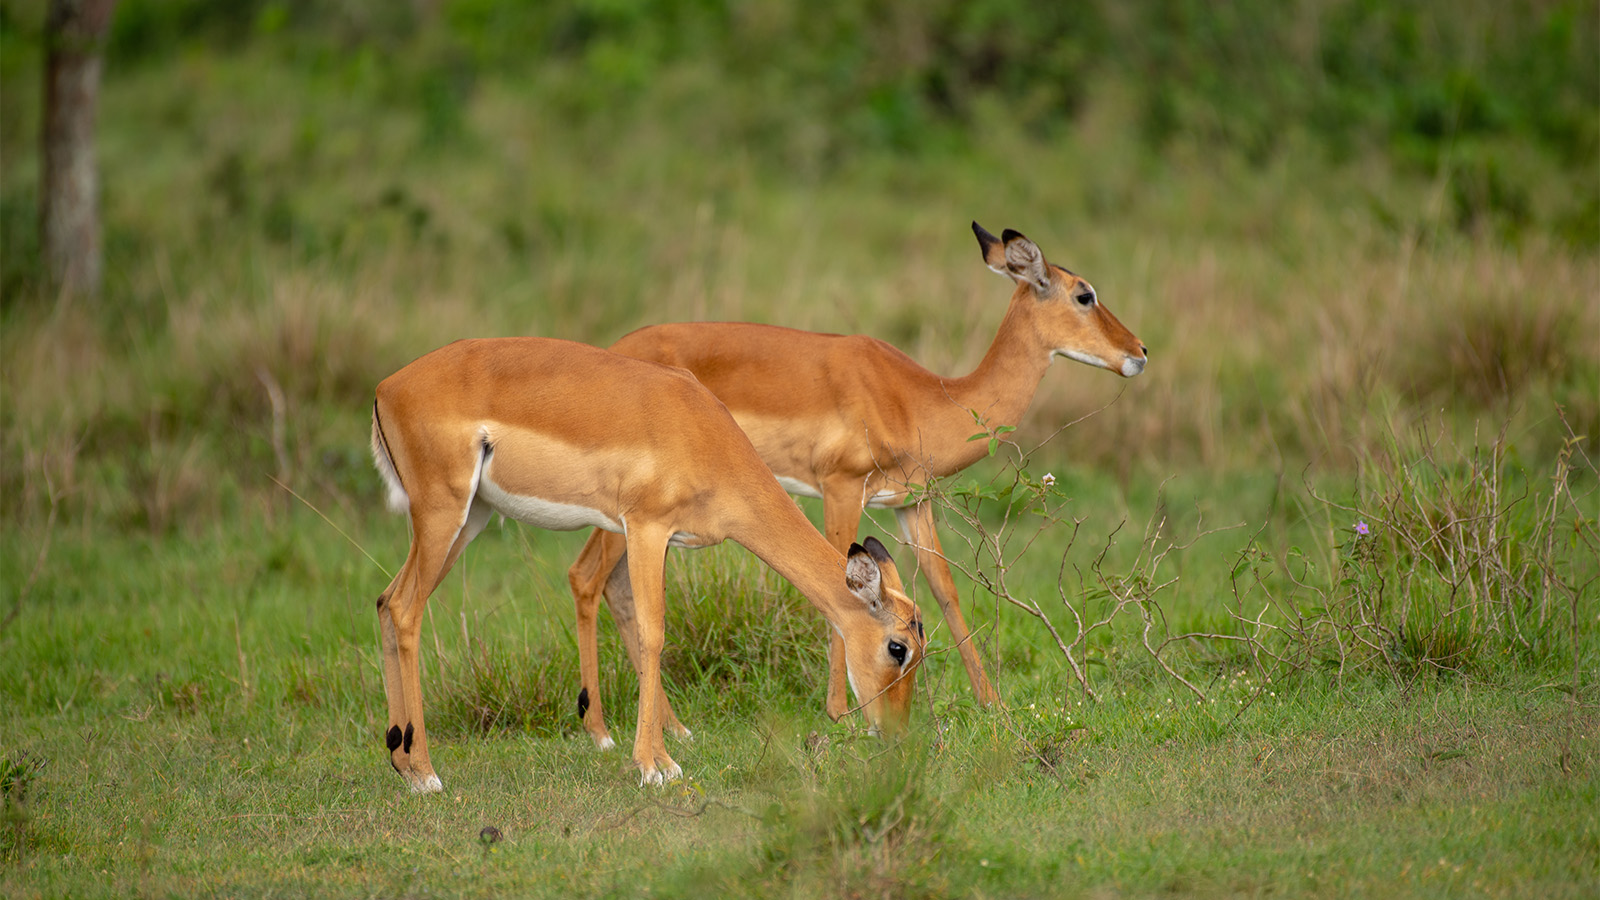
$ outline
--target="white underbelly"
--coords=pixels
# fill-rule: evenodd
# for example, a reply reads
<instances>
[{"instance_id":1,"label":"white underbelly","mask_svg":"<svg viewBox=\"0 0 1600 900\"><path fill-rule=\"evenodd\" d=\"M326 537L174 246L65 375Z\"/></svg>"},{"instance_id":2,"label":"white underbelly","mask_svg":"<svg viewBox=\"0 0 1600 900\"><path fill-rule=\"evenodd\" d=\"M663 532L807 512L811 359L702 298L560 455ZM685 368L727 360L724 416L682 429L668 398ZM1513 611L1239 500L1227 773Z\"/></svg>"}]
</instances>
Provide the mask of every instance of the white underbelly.
<instances>
[{"instance_id":1,"label":"white underbelly","mask_svg":"<svg viewBox=\"0 0 1600 900\"><path fill-rule=\"evenodd\" d=\"M478 496L503 515L540 528L561 531L568 531L594 527L616 532L625 531L622 524L598 510L581 505L558 502L534 496L520 495L508 492L493 482L485 472L478 485Z\"/></svg>"},{"instance_id":2,"label":"white underbelly","mask_svg":"<svg viewBox=\"0 0 1600 900\"><path fill-rule=\"evenodd\" d=\"M626 523L612 518L593 508L507 492L486 476L479 481L478 498L503 515L530 525L548 530L569 531L593 527L626 534ZM717 543L686 531L677 531L669 539L668 546L688 549L698 549Z\"/></svg>"},{"instance_id":3,"label":"white underbelly","mask_svg":"<svg viewBox=\"0 0 1600 900\"><path fill-rule=\"evenodd\" d=\"M820 488L807 482L788 476L776 476L777 480L787 493L797 496L821 499L822 495ZM865 506L872 508L896 508L904 504L900 501L903 492L892 490L882 490L865 499Z\"/></svg>"},{"instance_id":4,"label":"white underbelly","mask_svg":"<svg viewBox=\"0 0 1600 900\"><path fill-rule=\"evenodd\" d=\"M898 508L904 505L902 499L902 492L890 490L883 490L868 498L866 506L872 508Z\"/></svg>"},{"instance_id":5,"label":"white underbelly","mask_svg":"<svg viewBox=\"0 0 1600 900\"><path fill-rule=\"evenodd\" d=\"M787 476L780 476L776 479L788 494L819 499L823 496L819 488L806 482Z\"/></svg>"}]
</instances>

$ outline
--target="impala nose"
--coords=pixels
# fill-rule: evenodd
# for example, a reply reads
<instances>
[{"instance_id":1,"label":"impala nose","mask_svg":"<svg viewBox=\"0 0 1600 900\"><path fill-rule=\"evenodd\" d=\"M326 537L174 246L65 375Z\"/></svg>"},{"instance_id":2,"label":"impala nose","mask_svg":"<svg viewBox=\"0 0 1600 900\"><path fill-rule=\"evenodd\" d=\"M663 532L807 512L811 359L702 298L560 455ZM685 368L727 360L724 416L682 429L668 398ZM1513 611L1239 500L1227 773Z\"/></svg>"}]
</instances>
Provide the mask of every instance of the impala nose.
<instances>
[{"instance_id":1,"label":"impala nose","mask_svg":"<svg viewBox=\"0 0 1600 900\"><path fill-rule=\"evenodd\" d=\"M1137 358L1130 356L1125 358L1120 374L1129 378L1136 376L1142 372L1146 364L1146 360L1142 358Z\"/></svg>"}]
</instances>

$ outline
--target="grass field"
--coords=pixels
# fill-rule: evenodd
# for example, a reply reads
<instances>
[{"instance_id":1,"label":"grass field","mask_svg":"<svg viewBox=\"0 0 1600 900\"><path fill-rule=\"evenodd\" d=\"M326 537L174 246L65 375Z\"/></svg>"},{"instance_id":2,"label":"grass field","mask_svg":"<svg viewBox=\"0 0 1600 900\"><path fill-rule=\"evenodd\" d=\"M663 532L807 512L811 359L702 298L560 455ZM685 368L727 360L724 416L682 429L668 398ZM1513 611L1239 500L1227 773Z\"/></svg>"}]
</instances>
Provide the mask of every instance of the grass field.
<instances>
[{"instance_id":1,"label":"grass field","mask_svg":"<svg viewBox=\"0 0 1600 900\"><path fill-rule=\"evenodd\" d=\"M1491 660L1463 674L1264 677L1246 658L1189 662L1206 702L1158 674L1127 640L1109 643L1089 702L1027 620L983 615L1008 709L976 710L954 657L936 655L925 669L916 735L893 747L821 717L824 642L803 601L733 548L676 559L668 672L678 710L698 735L675 753L689 775L683 784L641 792L624 754L595 752L573 715L574 665L561 565L577 548L574 536L491 528L431 605L427 683L444 796L414 799L383 763L381 681L369 600L383 576L311 514L299 510L274 526L219 527L185 541L58 536L26 617L6 637L7 758L28 793L10 825L4 882L7 895L639 895L901 895L1256 894L1403 896L1586 896L1599 882L1595 713L1571 694L1571 675ZM632 701L617 642L607 635L605 680L616 725L626 735ZM1227 582L1226 541L1178 564L1201 595ZM363 541L381 561L402 555L396 520ZM30 564L17 547L5 557L8 584ZM776 631L800 636L793 646L752 645ZM737 602L758 605L758 621L722 611ZM478 835L487 825L505 837L486 848ZM708 590L731 579L736 597ZM1184 609L1206 606L1183 590Z\"/></svg>"},{"instance_id":2,"label":"grass field","mask_svg":"<svg viewBox=\"0 0 1600 900\"><path fill-rule=\"evenodd\" d=\"M1155 4L1092 4L1019 37L1010 0L930 4L872 18L848 4L552 4L204 3L121 0L98 121L108 279L102 298L59 297L44 288L33 229L42 8L0 1L0 893L6 896L1589 897L1600 892L1600 168L1592 4L1239 4L1227 15ZM1149 369L1133 381L1061 360L995 458L934 487L961 593L1004 705L978 709L924 583L915 586L933 636L908 740L888 744L824 716L823 622L794 590L737 546L671 555L665 681L694 740L671 748L687 779L643 791L625 753L595 751L576 717L577 659L565 572L585 538L493 522L430 601L423 662L432 751L445 793L413 798L386 764L375 599L406 554L405 523L385 513L366 447L372 389L387 373L456 336L539 333L603 344L656 320L739 319L881 336L940 373L968 372L986 350L1012 285L983 267L967 223L1025 231L1053 261L1078 271L1151 350ZM620 745L632 735L636 686L610 625L601 627L603 699ZM911 567L888 515L863 524Z\"/></svg>"}]
</instances>

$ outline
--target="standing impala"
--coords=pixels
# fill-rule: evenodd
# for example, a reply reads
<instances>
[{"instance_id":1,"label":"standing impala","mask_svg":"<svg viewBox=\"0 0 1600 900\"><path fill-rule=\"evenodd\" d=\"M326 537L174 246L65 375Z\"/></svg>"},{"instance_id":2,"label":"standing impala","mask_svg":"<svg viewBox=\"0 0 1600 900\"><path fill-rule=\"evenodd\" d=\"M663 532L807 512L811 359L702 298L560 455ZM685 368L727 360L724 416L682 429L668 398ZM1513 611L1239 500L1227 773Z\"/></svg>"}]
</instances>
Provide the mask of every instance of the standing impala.
<instances>
[{"instance_id":1,"label":"standing impala","mask_svg":"<svg viewBox=\"0 0 1600 900\"><path fill-rule=\"evenodd\" d=\"M889 344L871 337L820 334L758 324L692 323L649 326L630 333L613 345L612 351L686 368L723 401L780 483L793 494L822 498L826 540L837 549L853 543L865 507L892 508L940 605L980 703L987 705L999 699L969 638L927 500L907 506L908 486L961 471L986 455L986 442L971 442L975 415L995 426L1017 423L1027 410L1049 365L1058 354L1132 378L1146 367L1147 348L1098 301L1093 287L1072 272L1047 262L1036 244L1012 229L997 238L974 222L972 226L987 266L1017 283L994 340L975 372L955 379L933 374ZM628 592L608 575L623 562L626 550L617 536L595 532L568 573L578 610L580 656L585 690L598 693L594 615L603 591L632 655ZM847 655L836 632L831 637L827 713L836 719L846 712ZM610 742L598 707L585 716L585 728L602 747ZM687 733L668 708L666 726L681 734Z\"/></svg>"},{"instance_id":2,"label":"standing impala","mask_svg":"<svg viewBox=\"0 0 1600 900\"><path fill-rule=\"evenodd\" d=\"M627 553L640 698L633 757L645 784L674 779L682 772L663 747L662 724L667 710L659 669L664 629L664 557L667 546L704 547L729 538L745 546L796 586L822 612L843 645L848 677L873 726L893 731L907 723L913 680L923 649L921 622L881 544L850 547L848 559L820 536L768 470L722 403L686 372L579 344L539 338L458 341L424 356L387 378L377 388L372 434L374 460L386 484L390 508L409 511L411 543L405 563L378 601L389 726L385 735L392 765L418 793L442 789L429 759L417 655L425 603L468 543L483 529L493 511L541 527L562 530L596 527L618 533Z\"/></svg>"}]
</instances>

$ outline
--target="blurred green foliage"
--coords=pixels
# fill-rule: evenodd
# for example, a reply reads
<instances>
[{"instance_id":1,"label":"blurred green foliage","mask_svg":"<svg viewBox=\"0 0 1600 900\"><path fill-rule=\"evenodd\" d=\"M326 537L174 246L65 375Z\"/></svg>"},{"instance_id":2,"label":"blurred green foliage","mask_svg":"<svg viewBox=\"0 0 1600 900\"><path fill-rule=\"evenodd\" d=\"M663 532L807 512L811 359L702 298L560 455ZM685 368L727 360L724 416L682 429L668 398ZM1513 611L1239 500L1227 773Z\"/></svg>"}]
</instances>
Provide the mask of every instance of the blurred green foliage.
<instances>
[{"instance_id":1,"label":"blurred green foliage","mask_svg":"<svg viewBox=\"0 0 1600 900\"><path fill-rule=\"evenodd\" d=\"M510 79L573 121L631 122L643 107L670 118L705 153L736 150L779 171L817 178L859 153L962 152L983 137L985 106L1045 140L1073 126L1092 99L1114 98L1149 151L1241 156L1256 168L1310 145L1336 165L1376 154L1421 175L1447 178L1457 227L1516 241L1531 229L1588 249L1600 242L1600 68L1600 7L1580 0L1446 3L1429 0L1245 0L1228 4L1096 0L1043 4L1011 0L931 0L922 3L687 0L576 0L533 4L488 0L395 3L378 0L122 0L106 49L112 78L207 54L266 48L283 67L320 76L329 91L414 110L425 151L471 139L466 109L486 78ZM11 87L0 121L10 146L32 130L35 97L18 104L16 85L34 83L43 3L0 2L0 72ZM0 218L18 253L6 253L5 287L27 284L25 227L31 199L7 190ZM1570 174L1577 189L1565 206L1542 209L1522 171L1529 152ZM297 236L297 213L283 197L261 198L268 231L284 242ZM321 133L309 122L299 140L304 157L315 156ZM170 125L192 125L193 111L175 102ZM222 170L220 188L247 179Z\"/></svg>"},{"instance_id":2,"label":"blurred green foliage","mask_svg":"<svg viewBox=\"0 0 1600 900\"><path fill-rule=\"evenodd\" d=\"M480 71L525 72L556 63L582 72L569 100L576 115L628 103L677 67L703 67L716 75L719 91L748 96L747 125L783 133L822 117L840 146L875 145L910 152L926 145L931 132L960 134L980 99L993 94L1042 132L1068 124L1088 94L1113 79L1132 84L1144 137L1157 148L1183 134L1265 160L1295 128L1308 130L1336 158L1373 146L1430 169L1458 142L1499 134L1524 137L1575 168L1591 165L1598 151L1600 20L1593 2L1362 0L1200 2L1072 2L1033 4L1017 0L932 0L920 3L679 0L582 0L529 4L491 0L421 3L315 0L122 0L108 50L114 68L159 63L195 44L232 46L269 40L309 66L373 59L387 78L405 81L440 131L453 128L450 111Z\"/></svg>"},{"instance_id":3,"label":"blurred green foliage","mask_svg":"<svg viewBox=\"0 0 1600 900\"><path fill-rule=\"evenodd\" d=\"M922 4L590 0L530 4L484 0L121 0L113 21L98 128L107 288L100 306L65 310L42 290L36 224L43 1L0 0L0 437L0 516L37 522L58 498L65 513L158 532L236 508L231 484L288 468L366 503L377 491L364 456L363 409L377 380L429 346L465 334L540 333L604 344L652 320L734 318L881 336L937 372L960 372L983 354L1007 290L972 254L966 221L1027 230L1052 258L1090 276L1154 353L1132 396L1071 436L1072 461L1117 474L1314 458L1351 466L1375 421L1447 408L1460 429L1517 410L1528 456L1546 455L1567 436L1557 405L1577 433L1600 440L1594 265L1600 241L1600 10L1585 2L1058 2L930 0ZM1110 400L1114 382L1077 372L1049 376L1020 437L1030 443Z\"/></svg>"}]
</instances>

